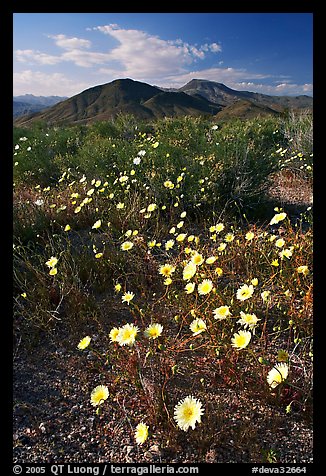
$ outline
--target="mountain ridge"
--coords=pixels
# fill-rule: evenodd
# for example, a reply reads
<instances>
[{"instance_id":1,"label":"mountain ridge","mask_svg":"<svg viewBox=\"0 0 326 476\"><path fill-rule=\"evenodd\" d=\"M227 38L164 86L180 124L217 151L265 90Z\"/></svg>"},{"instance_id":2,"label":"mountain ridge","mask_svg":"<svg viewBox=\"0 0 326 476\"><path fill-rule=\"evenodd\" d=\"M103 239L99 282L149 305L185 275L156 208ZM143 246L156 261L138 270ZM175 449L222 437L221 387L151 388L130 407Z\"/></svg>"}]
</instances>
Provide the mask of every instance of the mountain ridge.
<instances>
[{"instance_id":1,"label":"mountain ridge","mask_svg":"<svg viewBox=\"0 0 326 476\"><path fill-rule=\"evenodd\" d=\"M270 96L258 93L234 90L221 83L198 79L193 79L177 90L169 90L127 78L125 79L117 79L111 82L89 88L42 111L17 118L14 123L21 126L27 126L41 120L49 124L83 124L103 120L109 120L121 113L131 114L140 119L149 120L165 117L175 117L187 115L196 116L205 115L219 118L236 116L241 109L240 117L246 117L246 111L252 115L278 114L287 109L312 109L313 99L308 96ZM242 107L234 105L241 101ZM227 109L228 113L223 113L223 109Z\"/></svg>"}]
</instances>

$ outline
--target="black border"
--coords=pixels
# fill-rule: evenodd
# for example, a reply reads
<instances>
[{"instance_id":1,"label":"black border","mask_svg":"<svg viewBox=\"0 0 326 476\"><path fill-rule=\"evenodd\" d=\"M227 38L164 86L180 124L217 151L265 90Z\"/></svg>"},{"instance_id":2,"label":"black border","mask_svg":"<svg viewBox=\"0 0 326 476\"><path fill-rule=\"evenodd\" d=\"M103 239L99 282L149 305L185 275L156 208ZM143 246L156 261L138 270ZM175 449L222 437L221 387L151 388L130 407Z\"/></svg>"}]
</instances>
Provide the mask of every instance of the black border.
<instances>
[{"instance_id":1,"label":"black border","mask_svg":"<svg viewBox=\"0 0 326 476\"><path fill-rule=\"evenodd\" d=\"M2 378L3 386L1 412L2 413L0 435L3 440L0 445L0 462L10 469L2 474L12 474L12 384L13 380L12 357L13 352L11 319L12 313L12 300L7 298L12 295L12 170L11 162L12 144L12 98L8 91L12 91L13 51L13 13L105 13L102 4L95 11L81 10L78 6L77 11L65 2L57 2L53 4L34 5L30 2L16 1L9 5L2 1L0 23L1 45L5 46L6 62L2 69L3 101L5 110L2 116L2 139L5 139L2 150L0 175L2 179L0 189L2 209L2 215L1 258L3 279L1 287L4 297L1 316L4 322L5 335L0 346L3 355L1 360ZM323 199L321 184L319 182L323 176L322 171L323 149L319 141L323 133L322 113L323 85L320 72L322 49L321 43L323 23L322 2L293 2L276 1L267 3L243 1L238 3L216 2L212 5L201 5L201 9L188 8L190 4L169 6L166 2L154 5L142 6L136 11L131 8L124 11L117 7L119 2L113 2L108 5L108 10L113 13L312 13L314 24L314 154L316 158L314 166L314 213L315 217L314 230L314 240L315 250L314 254L315 280L314 284L316 288L315 295L314 368L315 373L314 382L315 389L314 406L314 463L308 466L307 474L321 474L318 466L322 463L321 452L320 419L321 399L324 395L320 387L322 363L321 345L323 344L320 326L325 319L325 312L319 312L320 297L323 293L322 282L319 278L323 275L320 257L320 242L323 236L323 208L321 203ZM263 465L237 463L235 468L239 475L251 474L251 467ZM233 470L226 463L216 463L219 474L224 475ZM193 463L192 466L199 466L201 476L206 469L211 469L213 464ZM286 465L265 465L266 467L288 466ZM155 12L155 6L160 8ZM297 466L304 466L300 462Z\"/></svg>"}]
</instances>

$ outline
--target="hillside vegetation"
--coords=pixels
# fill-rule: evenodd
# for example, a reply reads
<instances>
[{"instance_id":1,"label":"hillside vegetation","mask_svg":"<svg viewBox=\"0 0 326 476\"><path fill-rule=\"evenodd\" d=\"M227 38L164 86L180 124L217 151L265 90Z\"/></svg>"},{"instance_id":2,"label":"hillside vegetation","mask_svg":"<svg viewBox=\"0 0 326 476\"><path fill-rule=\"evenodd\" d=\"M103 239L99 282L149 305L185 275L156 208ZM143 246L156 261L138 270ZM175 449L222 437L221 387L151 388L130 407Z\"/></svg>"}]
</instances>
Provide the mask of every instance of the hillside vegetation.
<instances>
[{"instance_id":1,"label":"hillside vegetation","mask_svg":"<svg viewBox=\"0 0 326 476\"><path fill-rule=\"evenodd\" d=\"M63 432L65 427L47 416L53 437L37 429L41 423L36 416L34 457L24 450L24 443L17 444L16 461L35 461L41 458L44 444L50 461L85 461L85 447L95 461L148 461L158 453L160 462L308 462L312 444L302 449L301 425L310 428L312 415L312 296L312 200L297 205L272 193L276 176L292 174L301 185L311 189L313 166L311 114L296 115L215 122L206 118L186 117L145 122L128 115L119 115L114 120L70 127L35 125L30 129L14 128L14 319L15 355L49 355L40 368L62 349L69 350L66 373L59 379L63 388L72 371L70 365L77 366L79 377L48 405L61 421L67 407L68 420L92 418L92 451L86 442L71 454L69 439L56 440L56 431ZM18 442L24 433L25 423L17 417ZM284 441L279 430L287 427L289 438ZM17 401L28 399L28 389Z\"/></svg>"},{"instance_id":2,"label":"hillside vegetation","mask_svg":"<svg viewBox=\"0 0 326 476\"><path fill-rule=\"evenodd\" d=\"M303 95L294 97L286 96L272 96L244 91L237 91L217 82L201 80L192 80L181 88L174 90L162 90L161 88L127 78L128 79L118 79L108 83L92 87L43 111L15 119L15 126L30 127L40 121L48 125L72 125L93 123L98 121L111 120L121 114L131 114L139 120L145 120L149 121L168 117L203 116L215 116L216 120L227 118L251 118L259 116L276 115L292 110L299 111L309 110L311 113L313 106L313 98Z\"/></svg>"}]
</instances>

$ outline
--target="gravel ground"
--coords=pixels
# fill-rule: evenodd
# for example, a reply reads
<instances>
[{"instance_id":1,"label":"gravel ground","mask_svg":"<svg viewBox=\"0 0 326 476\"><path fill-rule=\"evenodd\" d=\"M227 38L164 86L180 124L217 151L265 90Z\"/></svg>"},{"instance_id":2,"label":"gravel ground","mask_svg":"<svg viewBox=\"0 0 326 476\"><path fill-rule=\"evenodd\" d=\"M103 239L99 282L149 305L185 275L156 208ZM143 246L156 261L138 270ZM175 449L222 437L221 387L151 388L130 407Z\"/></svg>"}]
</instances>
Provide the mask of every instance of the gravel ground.
<instances>
[{"instance_id":1,"label":"gravel ground","mask_svg":"<svg viewBox=\"0 0 326 476\"><path fill-rule=\"evenodd\" d=\"M102 462L123 463L151 462L172 463L213 463L266 462L266 455L271 449L277 457L275 461L283 463L313 463L313 440L312 420L298 411L287 415L284 409L270 402L262 402L246 393L219 382L208 386L206 391L205 414L202 425L188 432L176 431L177 435L168 441L159 425L153 426L148 440L141 447L135 444L133 432L136 425L146 413L146 404L142 402L131 387L105 402L102 414L98 415L89 400L91 390L105 379L105 374L99 374L90 353L82 359L78 350L54 346L45 339L31 354L18 350L14 363L14 403L13 418L14 426L13 463L98 463ZM203 437L203 426L210 424L210 437ZM178 401L177 395L170 395L174 403ZM213 408L219 412L210 412Z\"/></svg>"}]
</instances>

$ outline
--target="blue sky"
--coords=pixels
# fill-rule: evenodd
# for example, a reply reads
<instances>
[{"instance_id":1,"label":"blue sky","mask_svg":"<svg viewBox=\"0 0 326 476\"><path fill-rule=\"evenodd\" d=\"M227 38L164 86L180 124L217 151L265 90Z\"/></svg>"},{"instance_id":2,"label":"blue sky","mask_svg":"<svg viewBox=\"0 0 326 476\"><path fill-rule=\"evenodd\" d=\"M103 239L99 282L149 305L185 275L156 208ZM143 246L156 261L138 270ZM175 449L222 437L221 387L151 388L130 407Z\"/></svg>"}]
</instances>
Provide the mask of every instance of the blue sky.
<instances>
[{"instance_id":1,"label":"blue sky","mask_svg":"<svg viewBox=\"0 0 326 476\"><path fill-rule=\"evenodd\" d=\"M313 71L313 15L309 13L13 13L13 62L14 66L13 77L14 96L22 94L72 96L88 88L120 78L130 78L163 87L180 87L194 78L220 82L234 89L251 91L274 95L312 95Z\"/></svg>"}]
</instances>

